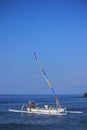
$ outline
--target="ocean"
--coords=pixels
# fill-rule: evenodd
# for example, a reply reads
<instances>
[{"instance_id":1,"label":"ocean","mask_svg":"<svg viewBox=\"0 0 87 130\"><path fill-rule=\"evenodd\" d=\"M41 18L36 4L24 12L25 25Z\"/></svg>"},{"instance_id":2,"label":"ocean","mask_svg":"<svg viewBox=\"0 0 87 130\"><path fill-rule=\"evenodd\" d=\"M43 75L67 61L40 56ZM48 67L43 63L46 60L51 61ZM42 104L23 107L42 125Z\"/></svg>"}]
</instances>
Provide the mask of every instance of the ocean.
<instances>
[{"instance_id":1,"label":"ocean","mask_svg":"<svg viewBox=\"0 0 87 130\"><path fill-rule=\"evenodd\" d=\"M22 105L26 105L29 101L33 101L41 107L43 107L45 103L48 103L49 106L52 103L55 107L55 101L53 96L51 95L22 95L17 94L11 95L2 94L1 96L0 94L0 130L87 130L87 98L83 98L83 95L59 95L60 104L67 108L67 110L72 111L83 111L83 113L77 114L70 114L57 116L49 115L39 115L24 113L19 113L9 112L8 109L21 109Z\"/></svg>"}]
</instances>

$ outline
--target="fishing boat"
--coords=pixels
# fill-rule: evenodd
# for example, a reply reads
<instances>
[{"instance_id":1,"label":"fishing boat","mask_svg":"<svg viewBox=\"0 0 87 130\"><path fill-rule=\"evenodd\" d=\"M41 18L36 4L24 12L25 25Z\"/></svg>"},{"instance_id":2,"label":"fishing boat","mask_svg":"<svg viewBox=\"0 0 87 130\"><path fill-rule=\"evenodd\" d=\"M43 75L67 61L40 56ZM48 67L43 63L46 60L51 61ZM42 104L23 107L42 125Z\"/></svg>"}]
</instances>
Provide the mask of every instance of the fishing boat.
<instances>
[{"instance_id":1,"label":"fishing boat","mask_svg":"<svg viewBox=\"0 0 87 130\"><path fill-rule=\"evenodd\" d=\"M30 111L30 109L24 110L19 110L9 109L10 112L17 112L26 113L33 114L46 115L66 115L68 113L63 110L65 109L58 109L60 108L51 110L50 109L46 110L42 108L37 108L33 109L33 107Z\"/></svg>"},{"instance_id":2,"label":"fishing boat","mask_svg":"<svg viewBox=\"0 0 87 130\"><path fill-rule=\"evenodd\" d=\"M42 66L36 54L35 52L34 55L36 62L40 69L46 81L52 92L56 102L56 107L53 107L51 103L51 105L49 108L47 104L42 108L38 107L33 103L35 102L29 102L28 105L23 105L21 108L21 110L17 110L9 109L9 111L14 112L28 113L33 114L38 114L53 115L66 115L68 113L81 113L83 112L75 111L66 111L68 110L64 107L61 107L58 96L56 94L53 87L52 86L52 85L48 78L46 73L42 67Z\"/></svg>"}]
</instances>

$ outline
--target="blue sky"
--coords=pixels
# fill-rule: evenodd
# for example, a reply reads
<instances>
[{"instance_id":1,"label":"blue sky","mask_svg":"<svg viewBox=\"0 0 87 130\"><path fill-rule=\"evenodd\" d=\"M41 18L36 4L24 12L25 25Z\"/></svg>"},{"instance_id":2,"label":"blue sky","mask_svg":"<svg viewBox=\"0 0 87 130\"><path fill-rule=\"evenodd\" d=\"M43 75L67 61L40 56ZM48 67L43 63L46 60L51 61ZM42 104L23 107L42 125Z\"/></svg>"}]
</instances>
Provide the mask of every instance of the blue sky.
<instances>
[{"instance_id":1,"label":"blue sky","mask_svg":"<svg viewBox=\"0 0 87 130\"><path fill-rule=\"evenodd\" d=\"M51 94L51 92L45 81L41 72L36 63L34 58L33 53L36 52L55 90L57 94L70 94L75 93L82 94L86 91L87 93L87 2L84 0L27 0L4 0L0 2L0 93L3 94L5 93L10 94L38 94Z\"/></svg>"}]
</instances>

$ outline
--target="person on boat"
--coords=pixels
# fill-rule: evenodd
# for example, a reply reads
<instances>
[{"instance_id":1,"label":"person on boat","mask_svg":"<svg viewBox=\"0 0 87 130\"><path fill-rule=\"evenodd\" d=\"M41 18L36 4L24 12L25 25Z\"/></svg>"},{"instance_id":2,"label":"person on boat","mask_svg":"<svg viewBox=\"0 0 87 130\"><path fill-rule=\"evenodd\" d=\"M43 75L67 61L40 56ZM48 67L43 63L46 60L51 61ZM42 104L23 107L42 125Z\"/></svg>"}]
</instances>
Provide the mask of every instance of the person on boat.
<instances>
[{"instance_id":1,"label":"person on boat","mask_svg":"<svg viewBox=\"0 0 87 130\"><path fill-rule=\"evenodd\" d=\"M32 107L34 110L35 106L34 102L29 101L29 104L27 106L31 111Z\"/></svg>"},{"instance_id":2,"label":"person on boat","mask_svg":"<svg viewBox=\"0 0 87 130\"><path fill-rule=\"evenodd\" d=\"M30 110L31 108L35 108L35 106L34 102L31 102L29 105Z\"/></svg>"},{"instance_id":3,"label":"person on boat","mask_svg":"<svg viewBox=\"0 0 87 130\"><path fill-rule=\"evenodd\" d=\"M47 111L48 108L48 106L47 102L44 106L44 107Z\"/></svg>"},{"instance_id":4,"label":"person on boat","mask_svg":"<svg viewBox=\"0 0 87 130\"><path fill-rule=\"evenodd\" d=\"M50 105L49 109L53 109L53 104L50 104Z\"/></svg>"}]
</instances>

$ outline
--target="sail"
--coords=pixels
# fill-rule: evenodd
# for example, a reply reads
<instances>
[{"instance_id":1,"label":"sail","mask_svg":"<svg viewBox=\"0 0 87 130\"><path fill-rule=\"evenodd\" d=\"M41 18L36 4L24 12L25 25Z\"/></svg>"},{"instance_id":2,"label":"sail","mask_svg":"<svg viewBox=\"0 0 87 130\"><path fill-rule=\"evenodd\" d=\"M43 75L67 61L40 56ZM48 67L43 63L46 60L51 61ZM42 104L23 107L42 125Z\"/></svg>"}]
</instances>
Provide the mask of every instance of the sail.
<instances>
[{"instance_id":1,"label":"sail","mask_svg":"<svg viewBox=\"0 0 87 130\"><path fill-rule=\"evenodd\" d=\"M48 78L46 73L42 67L40 61L39 61L37 56L36 53L34 53L35 59L37 63L37 64L40 68L46 81L47 81L48 86L50 87L52 92L54 96L56 101L56 105L59 107L60 107L60 103L59 102L58 97L55 92L53 87L52 86L52 85Z\"/></svg>"}]
</instances>

